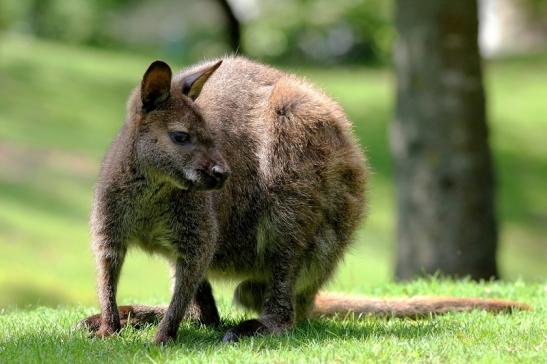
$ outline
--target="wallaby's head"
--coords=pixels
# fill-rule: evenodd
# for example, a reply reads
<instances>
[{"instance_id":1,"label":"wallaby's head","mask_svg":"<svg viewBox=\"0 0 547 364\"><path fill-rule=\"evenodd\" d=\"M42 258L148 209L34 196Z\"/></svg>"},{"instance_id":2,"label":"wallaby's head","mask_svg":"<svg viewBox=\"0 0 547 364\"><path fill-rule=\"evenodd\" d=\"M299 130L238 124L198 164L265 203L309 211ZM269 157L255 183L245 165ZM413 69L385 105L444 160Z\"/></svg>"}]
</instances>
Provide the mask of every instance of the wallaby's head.
<instances>
[{"instance_id":1,"label":"wallaby's head","mask_svg":"<svg viewBox=\"0 0 547 364\"><path fill-rule=\"evenodd\" d=\"M204 84L220 65L222 61L184 78L181 89L176 89L172 82L172 73L170 67L162 61L154 61L144 75L140 89L140 100L136 100L139 119L136 132L136 153L137 163L152 176L171 183L182 189L216 189L221 188L231 171L217 148L215 138L194 101L199 95Z\"/></svg>"}]
</instances>

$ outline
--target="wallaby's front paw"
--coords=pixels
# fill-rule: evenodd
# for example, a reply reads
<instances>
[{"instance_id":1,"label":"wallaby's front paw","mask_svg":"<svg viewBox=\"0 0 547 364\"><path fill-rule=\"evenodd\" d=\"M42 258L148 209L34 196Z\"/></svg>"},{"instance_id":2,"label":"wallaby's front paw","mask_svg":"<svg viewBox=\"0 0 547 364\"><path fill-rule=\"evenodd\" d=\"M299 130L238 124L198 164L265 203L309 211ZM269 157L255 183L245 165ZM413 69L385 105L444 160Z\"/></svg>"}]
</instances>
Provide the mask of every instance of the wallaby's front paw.
<instances>
[{"instance_id":1,"label":"wallaby's front paw","mask_svg":"<svg viewBox=\"0 0 547 364\"><path fill-rule=\"evenodd\" d=\"M170 333L164 330L159 330L156 335L155 338L155 343L158 345L166 345L170 342L174 342L176 339L176 332L174 333Z\"/></svg>"}]
</instances>

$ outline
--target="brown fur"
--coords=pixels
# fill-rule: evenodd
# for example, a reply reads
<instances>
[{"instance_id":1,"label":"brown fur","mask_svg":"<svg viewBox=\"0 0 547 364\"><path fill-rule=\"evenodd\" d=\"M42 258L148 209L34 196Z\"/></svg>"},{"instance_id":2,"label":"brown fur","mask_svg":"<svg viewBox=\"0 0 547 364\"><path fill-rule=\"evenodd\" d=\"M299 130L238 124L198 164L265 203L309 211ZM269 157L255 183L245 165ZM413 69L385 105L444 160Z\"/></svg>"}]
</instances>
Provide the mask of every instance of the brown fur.
<instances>
[{"instance_id":1,"label":"brown fur","mask_svg":"<svg viewBox=\"0 0 547 364\"><path fill-rule=\"evenodd\" d=\"M235 299L241 306L259 313L258 319L244 321L226 333L224 341L234 341L243 336L284 332L306 317L342 311L395 313L426 310L434 312L473 306L496 308L496 304L483 305L477 301L443 300L399 302L351 300L316 296L319 289L333 273L363 216L367 175L366 161L351 132L351 124L338 104L301 79L239 57L229 57L217 62L207 62L183 71L173 77L170 68L163 62L154 62L146 72L140 86L130 98L126 122L105 158L96 189L91 221L94 250L98 269L98 288L101 316L93 316L82 322L100 336L112 335L123 325L160 321L156 342L163 343L176 338L177 328L186 312L206 324L217 324L219 319L207 276L229 276L241 281L235 292ZM126 250L134 246L163 255L173 266L174 280L172 301L166 309L137 306L116 307L116 288Z\"/></svg>"},{"instance_id":2,"label":"brown fur","mask_svg":"<svg viewBox=\"0 0 547 364\"><path fill-rule=\"evenodd\" d=\"M472 298L444 297L420 297L393 299L383 299L353 296L326 294L320 294L315 298L314 307L311 313L311 317L324 316L331 316L339 314L371 315L378 316L418 318L432 314L442 314L450 312L456 312L480 309L492 312L509 312L514 309L525 310L531 310L530 306L512 301L507 300Z\"/></svg>"}]
</instances>

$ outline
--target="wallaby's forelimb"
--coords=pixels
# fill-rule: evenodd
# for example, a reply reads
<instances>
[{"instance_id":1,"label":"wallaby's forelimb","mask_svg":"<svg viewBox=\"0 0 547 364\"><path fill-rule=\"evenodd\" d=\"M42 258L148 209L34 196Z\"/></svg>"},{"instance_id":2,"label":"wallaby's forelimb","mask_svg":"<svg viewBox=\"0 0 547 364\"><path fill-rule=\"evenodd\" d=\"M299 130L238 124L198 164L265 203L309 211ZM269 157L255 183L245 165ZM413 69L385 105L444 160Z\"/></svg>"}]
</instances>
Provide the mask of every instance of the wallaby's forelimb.
<instances>
[{"instance_id":1,"label":"wallaby's forelimb","mask_svg":"<svg viewBox=\"0 0 547 364\"><path fill-rule=\"evenodd\" d=\"M174 287L171 301L159 325L158 331L155 338L156 344L164 344L171 340L175 340L180 323L183 318L192 299L200 284L205 269L200 258L189 261L183 258L177 258L175 265Z\"/></svg>"},{"instance_id":2,"label":"wallaby's forelimb","mask_svg":"<svg viewBox=\"0 0 547 364\"><path fill-rule=\"evenodd\" d=\"M111 335L120 330L121 325L116 300L116 291L121 269L125 256L126 250L122 248L114 248L113 245L108 243L104 244L98 243L95 247L96 258L98 270L97 275L98 291L99 301L102 313L100 326L97 330L96 334L102 337Z\"/></svg>"},{"instance_id":3,"label":"wallaby's forelimb","mask_svg":"<svg viewBox=\"0 0 547 364\"><path fill-rule=\"evenodd\" d=\"M295 323L295 286L296 276L295 272L298 265L296 262L298 251L297 247L294 249L288 250L279 255L278 260L272 263L272 275L270 283L264 287L262 294L265 294L264 301L261 305L260 318L247 320L241 322L226 333L223 339L224 342L233 342L238 341L240 337L253 336L259 334L277 334L285 331L293 327ZM253 291L253 293L259 293L259 291ZM295 244L290 245L295 247Z\"/></svg>"}]
</instances>

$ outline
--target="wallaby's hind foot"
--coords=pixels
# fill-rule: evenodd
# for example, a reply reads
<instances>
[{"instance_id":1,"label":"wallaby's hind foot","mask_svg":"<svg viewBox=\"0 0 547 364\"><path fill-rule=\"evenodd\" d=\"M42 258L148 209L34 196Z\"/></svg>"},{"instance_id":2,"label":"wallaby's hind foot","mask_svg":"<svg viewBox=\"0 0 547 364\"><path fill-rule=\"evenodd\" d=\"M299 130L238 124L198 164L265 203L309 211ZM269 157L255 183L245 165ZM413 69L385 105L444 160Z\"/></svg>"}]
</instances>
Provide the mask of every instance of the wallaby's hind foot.
<instances>
[{"instance_id":1,"label":"wallaby's hind foot","mask_svg":"<svg viewBox=\"0 0 547 364\"><path fill-rule=\"evenodd\" d=\"M226 332L223 338L223 343L230 343L239 341L240 338L245 337L270 334L271 330L263 323L258 319L249 319L241 322L237 325Z\"/></svg>"}]
</instances>

